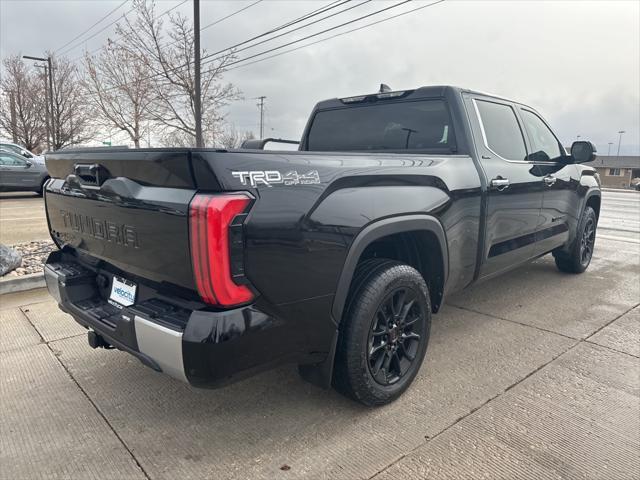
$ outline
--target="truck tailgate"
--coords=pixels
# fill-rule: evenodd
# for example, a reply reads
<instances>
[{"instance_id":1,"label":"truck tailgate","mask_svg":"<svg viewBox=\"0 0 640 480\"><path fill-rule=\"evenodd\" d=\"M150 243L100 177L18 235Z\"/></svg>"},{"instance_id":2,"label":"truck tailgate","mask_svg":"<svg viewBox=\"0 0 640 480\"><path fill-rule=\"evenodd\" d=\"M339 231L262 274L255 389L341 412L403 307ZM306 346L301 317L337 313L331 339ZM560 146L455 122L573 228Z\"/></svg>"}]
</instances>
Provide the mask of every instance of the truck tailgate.
<instances>
[{"instance_id":1,"label":"truck tailgate","mask_svg":"<svg viewBox=\"0 0 640 480\"><path fill-rule=\"evenodd\" d=\"M47 156L47 166L52 178L46 188L45 197L49 226L52 236L61 247L67 245L79 251L106 262L127 273L160 283L166 282L190 289L195 288L189 249L189 204L195 193L195 186L190 173L188 153L172 151L171 153L129 151L105 154L75 152L66 154L62 152Z\"/></svg>"}]
</instances>

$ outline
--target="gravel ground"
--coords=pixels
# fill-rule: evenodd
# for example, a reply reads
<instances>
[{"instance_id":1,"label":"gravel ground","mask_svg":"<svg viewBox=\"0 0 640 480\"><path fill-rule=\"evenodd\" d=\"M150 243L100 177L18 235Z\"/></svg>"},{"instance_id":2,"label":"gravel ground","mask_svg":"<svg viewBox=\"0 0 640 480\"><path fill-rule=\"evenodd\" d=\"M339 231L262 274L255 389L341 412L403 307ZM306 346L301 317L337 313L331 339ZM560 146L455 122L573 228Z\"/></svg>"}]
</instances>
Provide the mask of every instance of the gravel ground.
<instances>
[{"instance_id":1,"label":"gravel ground","mask_svg":"<svg viewBox=\"0 0 640 480\"><path fill-rule=\"evenodd\" d=\"M45 240L41 241L34 241L10 245L22 255L22 264L17 269L6 274L5 277L19 276L42 272L44 262L45 262L50 252L57 248L55 244L50 240Z\"/></svg>"}]
</instances>

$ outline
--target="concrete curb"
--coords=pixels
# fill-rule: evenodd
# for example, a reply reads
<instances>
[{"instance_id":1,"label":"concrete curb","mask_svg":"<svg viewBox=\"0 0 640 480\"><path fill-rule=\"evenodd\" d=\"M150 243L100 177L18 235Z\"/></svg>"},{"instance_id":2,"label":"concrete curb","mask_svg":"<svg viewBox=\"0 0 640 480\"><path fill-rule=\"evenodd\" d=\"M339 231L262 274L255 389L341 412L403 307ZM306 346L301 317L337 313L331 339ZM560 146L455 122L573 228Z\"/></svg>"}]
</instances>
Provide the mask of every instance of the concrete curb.
<instances>
[{"instance_id":1,"label":"concrete curb","mask_svg":"<svg viewBox=\"0 0 640 480\"><path fill-rule=\"evenodd\" d=\"M43 287L46 285L43 273L35 273L16 277L4 278L0 278L0 295L10 293L25 291Z\"/></svg>"},{"instance_id":2,"label":"concrete curb","mask_svg":"<svg viewBox=\"0 0 640 480\"><path fill-rule=\"evenodd\" d=\"M605 192L626 193L639 193L638 191L634 189L622 188L611 188L607 187L605 188L601 188L601 190Z\"/></svg>"}]
</instances>

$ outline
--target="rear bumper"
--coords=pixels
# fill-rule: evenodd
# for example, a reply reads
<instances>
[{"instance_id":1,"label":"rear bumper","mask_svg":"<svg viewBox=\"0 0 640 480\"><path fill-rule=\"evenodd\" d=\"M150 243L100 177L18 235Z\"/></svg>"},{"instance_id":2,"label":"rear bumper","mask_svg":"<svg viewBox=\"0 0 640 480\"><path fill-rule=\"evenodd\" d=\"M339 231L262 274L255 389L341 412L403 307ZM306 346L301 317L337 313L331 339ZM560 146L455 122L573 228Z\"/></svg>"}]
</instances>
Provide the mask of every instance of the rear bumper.
<instances>
[{"instance_id":1,"label":"rear bumper","mask_svg":"<svg viewBox=\"0 0 640 480\"><path fill-rule=\"evenodd\" d=\"M72 255L59 251L51 254L44 269L46 284L50 293L58 302L62 310L68 313L80 324L99 335L109 344L133 355L150 368L199 387L214 388L288 360L281 356L274 358L264 354L264 348L277 339L281 322L252 306L224 311L211 311L192 308L192 302L157 293L150 287L143 288L136 303L129 307L118 308L107 301L112 276L110 272L79 264Z\"/></svg>"}]
</instances>

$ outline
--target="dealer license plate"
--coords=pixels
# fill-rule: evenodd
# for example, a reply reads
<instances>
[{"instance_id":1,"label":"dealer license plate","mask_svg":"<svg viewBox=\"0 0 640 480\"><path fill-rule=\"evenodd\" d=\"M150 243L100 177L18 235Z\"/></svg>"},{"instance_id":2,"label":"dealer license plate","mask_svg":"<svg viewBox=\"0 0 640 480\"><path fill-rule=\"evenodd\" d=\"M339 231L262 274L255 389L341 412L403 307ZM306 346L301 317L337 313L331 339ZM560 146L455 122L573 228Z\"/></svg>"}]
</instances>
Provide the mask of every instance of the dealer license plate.
<instances>
[{"instance_id":1,"label":"dealer license plate","mask_svg":"<svg viewBox=\"0 0 640 480\"><path fill-rule=\"evenodd\" d=\"M114 301L123 306L129 306L135 304L136 297L137 285L130 281L120 277L115 276L113 277L110 300Z\"/></svg>"}]
</instances>

